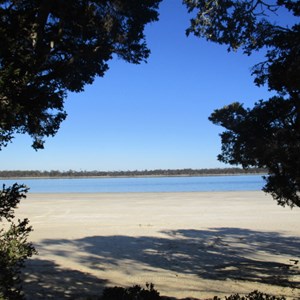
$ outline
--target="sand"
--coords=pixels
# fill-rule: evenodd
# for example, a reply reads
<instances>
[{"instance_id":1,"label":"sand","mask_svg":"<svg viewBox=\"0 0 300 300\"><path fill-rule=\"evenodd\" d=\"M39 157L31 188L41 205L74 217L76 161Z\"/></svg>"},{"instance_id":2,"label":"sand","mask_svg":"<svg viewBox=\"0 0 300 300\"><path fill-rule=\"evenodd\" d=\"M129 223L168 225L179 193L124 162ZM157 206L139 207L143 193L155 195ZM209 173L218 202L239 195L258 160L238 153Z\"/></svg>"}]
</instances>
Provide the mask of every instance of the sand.
<instances>
[{"instance_id":1,"label":"sand","mask_svg":"<svg viewBox=\"0 0 300 300\"><path fill-rule=\"evenodd\" d=\"M122 286L152 282L162 295L167 295L179 299L187 297L202 298L210 298L216 295L221 297L235 293L248 293L257 289L271 294L282 295L292 299L300 299L300 208L282 208L273 200L262 192L194 192L192 193L121 193L99 194L29 194L27 199L23 200L17 212L17 218L28 218L35 231L29 235L39 253L28 261L24 276L25 281L24 288L28 299L83 299L88 295L100 295L104 287L117 285Z\"/></svg>"}]
</instances>

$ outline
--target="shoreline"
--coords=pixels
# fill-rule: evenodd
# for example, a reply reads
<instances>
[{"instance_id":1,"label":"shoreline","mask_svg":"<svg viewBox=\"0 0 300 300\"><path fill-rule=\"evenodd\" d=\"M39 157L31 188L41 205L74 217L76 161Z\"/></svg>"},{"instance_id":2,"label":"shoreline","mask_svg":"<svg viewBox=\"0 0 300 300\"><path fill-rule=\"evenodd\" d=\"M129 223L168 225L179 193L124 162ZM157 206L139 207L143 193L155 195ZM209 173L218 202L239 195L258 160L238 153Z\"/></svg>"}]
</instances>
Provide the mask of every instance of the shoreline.
<instances>
[{"instance_id":1,"label":"shoreline","mask_svg":"<svg viewBox=\"0 0 300 300\"><path fill-rule=\"evenodd\" d=\"M39 179L95 179L100 179L121 178L158 178L179 177L210 177L217 176L215 177L224 176L264 176L268 174L264 173L241 173L225 174L219 173L221 174L203 174L195 175L197 174L187 175L154 175L146 175L124 176L61 176L45 177L41 176L32 177L28 176L22 177L0 177L0 180L13 180L32 179L32 180Z\"/></svg>"},{"instance_id":2,"label":"shoreline","mask_svg":"<svg viewBox=\"0 0 300 300\"><path fill-rule=\"evenodd\" d=\"M116 192L31 192L29 191L26 198L31 198L31 199L40 197L53 198L59 197L63 199L67 198L67 199L71 198L73 199L80 198L78 199L87 198L93 198L97 199L99 195L99 197L108 196L108 197L112 196L132 196L134 197L143 195L147 197L147 195L151 197L152 196L169 195L176 196L193 195L197 196L197 194L202 195L206 194L211 195L219 195L228 194L237 195L241 193L250 193L258 194L262 193L264 195L268 197L268 194L261 190L249 190L233 191L227 190L223 191L219 190L220 191L159 191L155 192L151 191L139 192L141 191L134 192L128 191L130 192L122 192L124 191Z\"/></svg>"},{"instance_id":3,"label":"shoreline","mask_svg":"<svg viewBox=\"0 0 300 300\"><path fill-rule=\"evenodd\" d=\"M24 289L30 299L41 300L48 294L57 300L66 298L79 299L95 294L99 296L102 289L107 286L130 286L137 284L144 286L146 282L152 282L161 294L178 298L193 297L198 299L211 298L216 295L222 297L237 293L243 294L256 290L271 294L283 295L290 299L298 297L300 286L300 276L298 266L290 260L299 259L300 237L299 219L300 210L279 207L270 197L259 191L246 192L127 193L55 194L29 194L16 211L16 218L29 218L30 224L34 229L29 238L33 242L39 253L28 261L24 276L25 280Z\"/></svg>"}]
</instances>

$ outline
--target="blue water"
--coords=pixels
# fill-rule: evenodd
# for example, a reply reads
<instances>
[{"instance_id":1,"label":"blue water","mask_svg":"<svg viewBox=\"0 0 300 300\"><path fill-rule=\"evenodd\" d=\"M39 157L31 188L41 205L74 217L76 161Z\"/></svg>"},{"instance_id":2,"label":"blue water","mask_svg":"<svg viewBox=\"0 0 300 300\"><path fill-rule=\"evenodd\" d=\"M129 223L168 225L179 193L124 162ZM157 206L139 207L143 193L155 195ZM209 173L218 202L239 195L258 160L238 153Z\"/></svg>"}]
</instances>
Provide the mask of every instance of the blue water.
<instances>
[{"instance_id":1,"label":"blue water","mask_svg":"<svg viewBox=\"0 0 300 300\"><path fill-rule=\"evenodd\" d=\"M8 186L16 182L20 184L24 184L30 188L30 193L82 193L115 192L180 192L215 191L252 191L261 190L264 184L262 177L259 175L243 175L241 176L216 176L194 177L159 177L137 178L97 178L63 179L26 179L4 180L0 180L0 185L4 184Z\"/></svg>"}]
</instances>

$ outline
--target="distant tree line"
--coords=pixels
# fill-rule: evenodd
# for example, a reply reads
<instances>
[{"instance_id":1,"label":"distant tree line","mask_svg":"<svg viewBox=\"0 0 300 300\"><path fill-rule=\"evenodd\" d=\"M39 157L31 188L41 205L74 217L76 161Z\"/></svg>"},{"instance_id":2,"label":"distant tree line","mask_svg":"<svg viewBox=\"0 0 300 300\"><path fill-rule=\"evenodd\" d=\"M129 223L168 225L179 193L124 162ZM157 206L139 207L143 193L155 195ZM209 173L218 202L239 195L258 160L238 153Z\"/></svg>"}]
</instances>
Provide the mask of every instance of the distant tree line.
<instances>
[{"instance_id":1,"label":"distant tree line","mask_svg":"<svg viewBox=\"0 0 300 300\"><path fill-rule=\"evenodd\" d=\"M195 176L218 175L223 175L246 174L266 174L266 169L258 168L253 168L245 170L241 168L224 168L202 169L190 169L166 169L144 170L110 171L79 171L71 170L65 171L53 170L49 171L29 170L6 170L0 171L0 178L6 178L35 177L42 178L44 177L49 178L72 177L128 177L151 176Z\"/></svg>"}]
</instances>

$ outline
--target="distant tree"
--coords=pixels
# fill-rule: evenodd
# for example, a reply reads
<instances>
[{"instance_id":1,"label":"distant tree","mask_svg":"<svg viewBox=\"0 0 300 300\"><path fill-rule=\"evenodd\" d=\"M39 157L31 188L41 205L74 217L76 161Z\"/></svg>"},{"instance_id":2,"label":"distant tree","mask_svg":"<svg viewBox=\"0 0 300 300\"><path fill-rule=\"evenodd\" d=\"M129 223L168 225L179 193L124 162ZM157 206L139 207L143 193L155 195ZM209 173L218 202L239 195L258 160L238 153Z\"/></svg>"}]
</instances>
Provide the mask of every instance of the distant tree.
<instances>
[{"instance_id":1,"label":"distant tree","mask_svg":"<svg viewBox=\"0 0 300 300\"><path fill-rule=\"evenodd\" d=\"M235 165L241 164L243 168L256 167L268 169L269 176L265 177L266 184L263 190L272 195L281 206L300 206L300 25L297 21L300 14L300 1L280 0L267 2L262 0L228 0L224 1L212 0L183 0L190 12L196 13L187 32L219 44L227 45L229 51L241 49L245 55L250 55L256 51L263 50L265 54L265 60L254 66L252 72L255 84L259 86L266 84L270 90L276 91L278 95L264 101L258 101L252 109L245 108L239 103L234 103L214 112L209 119L214 123L225 127L226 131L221 134L222 144L222 153L217 157L220 161ZM294 22L291 26L283 25L275 21L284 22L280 17L283 11L290 13L289 23Z\"/></svg>"},{"instance_id":2,"label":"distant tree","mask_svg":"<svg viewBox=\"0 0 300 300\"><path fill-rule=\"evenodd\" d=\"M64 108L64 101L67 91L81 92L86 84L91 84L96 76L103 76L108 69L108 62L115 55L128 62L136 64L146 60L150 52L146 44L143 31L146 24L158 19L158 7L160 0L92 0L88 1L82 0L75 1L71 0L21 0L19 1L0 1L0 117L0 147L6 146L11 140L15 133L28 133L33 139L33 149L43 148L44 137L55 135L61 123L67 117Z\"/></svg>"}]
</instances>

